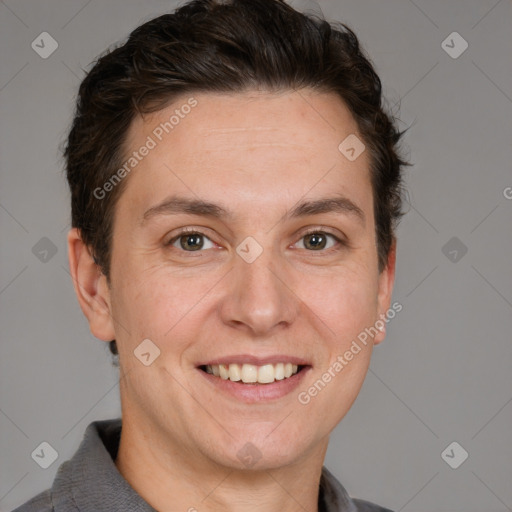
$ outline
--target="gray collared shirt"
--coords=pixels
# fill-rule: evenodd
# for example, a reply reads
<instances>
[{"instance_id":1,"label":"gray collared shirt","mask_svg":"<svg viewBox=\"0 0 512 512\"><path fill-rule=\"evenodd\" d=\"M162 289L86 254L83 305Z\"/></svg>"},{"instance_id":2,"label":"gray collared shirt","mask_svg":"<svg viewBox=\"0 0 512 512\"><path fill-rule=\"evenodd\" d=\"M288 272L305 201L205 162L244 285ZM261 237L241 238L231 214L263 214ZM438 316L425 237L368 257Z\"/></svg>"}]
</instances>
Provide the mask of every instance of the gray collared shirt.
<instances>
[{"instance_id":1,"label":"gray collared shirt","mask_svg":"<svg viewBox=\"0 0 512 512\"><path fill-rule=\"evenodd\" d=\"M156 512L130 485L119 472L114 462L117 455L121 431L121 419L94 421L87 428L83 439L77 451L71 459L63 463L59 468L51 488L39 494L12 512ZM352 499L334 476L324 467L321 475L319 498L319 512L393 512L387 509L363 500Z\"/></svg>"}]
</instances>

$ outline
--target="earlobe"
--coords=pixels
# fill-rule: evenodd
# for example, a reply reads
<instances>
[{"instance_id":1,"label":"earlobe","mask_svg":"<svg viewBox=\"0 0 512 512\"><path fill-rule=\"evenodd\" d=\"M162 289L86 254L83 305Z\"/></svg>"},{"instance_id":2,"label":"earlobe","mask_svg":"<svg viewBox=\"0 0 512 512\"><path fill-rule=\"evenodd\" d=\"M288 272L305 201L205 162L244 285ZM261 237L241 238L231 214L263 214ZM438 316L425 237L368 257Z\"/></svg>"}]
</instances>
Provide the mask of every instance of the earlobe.
<instances>
[{"instance_id":1,"label":"earlobe","mask_svg":"<svg viewBox=\"0 0 512 512\"><path fill-rule=\"evenodd\" d=\"M380 343L385 339L386 333L386 315L390 307L395 276L396 252L396 239L393 239L388 255L388 258L386 266L382 271L379 276L378 307L378 318L376 322L376 326L379 332L374 339L374 346Z\"/></svg>"},{"instance_id":2,"label":"earlobe","mask_svg":"<svg viewBox=\"0 0 512 512\"><path fill-rule=\"evenodd\" d=\"M94 260L88 248L83 242L78 228L72 228L69 232L67 237L69 265L75 291L81 308L88 321L91 332L95 337L105 341L115 340L115 332L111 309L110 293L106 278Z\"/></svg>"}]
</instances>

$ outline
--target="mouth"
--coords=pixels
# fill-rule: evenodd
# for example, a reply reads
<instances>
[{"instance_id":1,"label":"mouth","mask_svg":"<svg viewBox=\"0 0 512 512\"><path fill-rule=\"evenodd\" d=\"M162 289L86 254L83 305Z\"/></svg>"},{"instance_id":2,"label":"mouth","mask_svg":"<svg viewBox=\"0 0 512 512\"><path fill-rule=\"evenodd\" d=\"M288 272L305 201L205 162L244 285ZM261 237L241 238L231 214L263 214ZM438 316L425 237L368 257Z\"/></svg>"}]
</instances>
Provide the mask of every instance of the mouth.
<instances>
[{"instance_id":1,"label":"mouth","mask_svg":"<svg viewBox=\"0 0 512 512\"><path fill-rule=\"evenodd\" d=\"M216 359L203 361L196 365L197 370L204 378L210 388L239 403L251 404L262 403L271 404L287 397L293 396L293 392L304 382L313 367L308 360L285 354L276 354L265 357L259 357L249 354L237 354Z\"/></svg>"},{"instance_id":2,"label":"mouth","mask_svg":"<svg viewBox=\"0 0 512 512\"><path fill-rule=\"evenodd\" d=\"M208 364L199 366L199 369L206 373L223 380L227 380L241 384L254 385L266 385L281 381L287 380L301 372L309 366L305 365L299 365L288 362L278 362L280 363L259 365L246 363Z\"/></svg>"}]
</instances>

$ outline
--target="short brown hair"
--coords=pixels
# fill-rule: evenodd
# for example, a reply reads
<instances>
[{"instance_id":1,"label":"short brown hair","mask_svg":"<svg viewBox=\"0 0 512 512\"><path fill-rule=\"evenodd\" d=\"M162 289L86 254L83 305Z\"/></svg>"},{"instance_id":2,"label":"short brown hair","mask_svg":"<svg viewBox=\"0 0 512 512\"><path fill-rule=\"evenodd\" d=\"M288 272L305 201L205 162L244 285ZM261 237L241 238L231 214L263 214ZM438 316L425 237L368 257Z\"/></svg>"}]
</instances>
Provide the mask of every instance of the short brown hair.
<instances>
[{"instance_id":1,"label":"short brown hair","mask_svg":"<svg viewBox=\"0 0 512 512\"><path fill-rule=\"evenodd\" d=\"M409 164L400 157L397 145L404 132L398 132L393 115L384 112L380 80L353 31L343 23L331 24L320 18L298 12L282 0L193 0L172 13L155 18L136 28L125 43L100 57L80 85L75 115L65 151L68 180L71 192L72 226L79 229L81 237L109 282L113 223L115 207L129 177L112 189L104 199L98 199L93 192L104 185L122 165L126 134L135 116L160 110L180 94L196 92L216 92L237 93L253 89L273 91L311 89L338 94L354 117L369 153L379 264L380 271L386 264L396 225L402 214L402 190L401 167ZM116 355L117 349L113 340L109 348Z\"/></svg>"}]
</instances>

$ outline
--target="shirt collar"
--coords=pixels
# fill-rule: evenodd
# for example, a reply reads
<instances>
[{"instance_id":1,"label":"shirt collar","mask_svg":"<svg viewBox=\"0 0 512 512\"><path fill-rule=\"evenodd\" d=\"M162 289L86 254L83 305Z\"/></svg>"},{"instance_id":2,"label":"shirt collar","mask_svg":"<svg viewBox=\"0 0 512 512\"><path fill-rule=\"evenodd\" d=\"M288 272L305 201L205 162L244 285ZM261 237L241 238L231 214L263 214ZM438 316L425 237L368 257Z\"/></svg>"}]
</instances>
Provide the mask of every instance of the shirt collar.
<instances>
[{"instance_id":1,"label":"shirt collar","mask_svg":"<svg viewBox=\"0 0 512 512\"><path fill-rule=\"evenodd\" d=\"M55 512L67 512L72 509L82 512L124 512L128 509L132 512L156 512L130 485L120 473L114 463L118 451L121 431L121 419L94 421L87 428L80 446L71 459L63 463L59 468L52 487L52 500ZM356 512L357 508L341 484L327 469L323 466L320 483L319 512Z\"/></svg>"}]
</instances>

